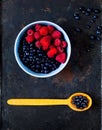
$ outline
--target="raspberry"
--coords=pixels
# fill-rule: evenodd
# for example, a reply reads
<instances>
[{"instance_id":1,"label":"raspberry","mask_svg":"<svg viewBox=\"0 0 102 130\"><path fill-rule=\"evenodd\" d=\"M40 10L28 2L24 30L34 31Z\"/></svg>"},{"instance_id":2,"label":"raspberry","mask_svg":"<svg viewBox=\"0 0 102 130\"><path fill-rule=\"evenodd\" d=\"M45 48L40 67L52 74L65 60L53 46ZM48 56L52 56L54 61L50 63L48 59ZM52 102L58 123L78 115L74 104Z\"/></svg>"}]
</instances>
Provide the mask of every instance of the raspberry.
<instances>
[{"instance_id":1,"label":"raspberry","mask_svg":"<svg viewBox=\"0 0 102 130\"><path fill-rule=\"evenodd\" d=\"M51 49L55 47L54 45L50 45L49 48Z\"/></svg>"},{"instance_id":2,"label":"raspberry","mask_svg":"<svg viewBox=\"0 0 102 130\"><path fill-rule=\"evenodd\" d=\"M41 34L39 32L35 32L34 35L35 39L38 40L41 38Z\"/></svg>"},{"instance_id":3,"label":"raspberry","mask_svg":"<svg viewBox=\"0 0 102 130\"><path fill-rule=\"evenodd\" d=\"M47 50L49 47L51 40L51 36L45 36L41 38L40 42L42 46L43 51L44 50Z\"/></svg>"},{"instance_id":4,"label":"raspberry","mask_svg":"<svg viewBox=\"0 0 102 130\"><path fill-rule=\"evenodd\" d=\"M48 28L46 26L42 26L44 27L41 27L39 31L41 35L45 36L46 35L48 34Z\"/></svg>"},{"instance_id":5,"label":"raspberry","mask_svg":"<svg viewBox=\"0 0 102 130\"><path fill-rule=\"evenodd\" d=\"M57 49L59 53L65 52L64 51L64 49L60 46L58 46Z\"/></svg>"},{"instance_id":6,"label":"raspberry","mask_svg":"<svg viewBox=\"0 0 102 130\"><path fill-rule=\"evenodd\" d=\"M36 24L35 26L35 30L38 31L40 31L38 30L42 27L41 26L40 24Z\"/></svg>"},{"instance_id":7,"label":"raspberry","mask_svg":"<svg viewBox=\"0 0 102 130\"><path fill-rule=\"evenodd\" d=\"M35 45L37 48L41 48L41 44L40 41L36 41L35 44Z\"/></svg>"},{"instance_id":8,"label":"raspberry","mask_svg":"<svg viewBox=\"0 0 102 130\"><path fill-rule=\"evenodd\" d=\"M50 25L48 25L48 29L50 34L54 31L54 27Z\"/></svg>"},{"instance_id":9,"label":"raspberry","mask_svg":"<svg viewBox=\"0 0 102 130\"><path fill-rule=\"evenodd\" d=\"M47 52L47 56L50 58L53 58L57 52L57 49L56 48L52 48Z\"/></svg>"},{"instance_id":10,"label":"raspberry","mask_svg":"<svg viewBox=\"0 0 102 130\"><path fill-rule=\"evenodd\" d=\"M56 56L56 61L61 62L59 63L64 63L66 60L66 56L67 58L66 53L63 52L59 54Z\"/></svg>"},{"instance_id":11,"label":"raspberry","mask_svg":"<svg viewBox=\"0 0 102 130\"><path fill-rule=\"evenodd\" d=\"M34 32L32 29L29 29L27 32L28 35L31 36L35 33Z\"/></svg>"},{"instance_id":12,"label":"raspberry","mask_svg":"<svg viewBox=\"0 0 102 130\"><path fill-rule=\"evenodd\" d=\"M64 48L68 47L67 46L67 42L66 41L62 41L61 43L61 47Z\"/></svg>"},{"instance_id":13,"label":"raspberry","mask_svg":"<svg viewBox=\"0 0 102 130\"><path fill-rule=\"evenodd\" d=\"M57 38L56 40L55 38L54 44L55 46L59 46L61 44L61 40Z\"/></svg>"},{"instance_id":14,"label":"raspberry","mask_svg":"<svg viewBox=\"0 0 102 130\"><path fill-rule=\"evenodd\" d=\"M61 38L61 32L57 30L55 30L52 34L52 36L54 39L59 38Z\"/></svg>"},{"instance_id":15,"label":"raspberry","mask_svg":"<svg viewBox=\"0 0 102 130\"><path fill-rule=\"evenodd\" d=\"M25 38L28 43L30 43L34 41L34 37L29 35L28 34Z\"/></svg>"}]
</instances>

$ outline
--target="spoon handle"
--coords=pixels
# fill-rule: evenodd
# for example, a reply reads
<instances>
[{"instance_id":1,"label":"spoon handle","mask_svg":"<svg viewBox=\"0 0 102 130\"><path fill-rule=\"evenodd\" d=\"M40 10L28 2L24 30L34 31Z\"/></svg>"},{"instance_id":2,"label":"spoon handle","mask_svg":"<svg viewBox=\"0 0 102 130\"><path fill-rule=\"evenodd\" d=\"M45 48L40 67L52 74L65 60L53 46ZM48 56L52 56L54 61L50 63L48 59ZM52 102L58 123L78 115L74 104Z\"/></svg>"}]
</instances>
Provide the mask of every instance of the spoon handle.
<instances>
[{"instance_id":1,"label":"spoon handle","mask_svg":"<svg viewBox=\"0 0 102 130\"><path fill-rule=\"evenodd\" d=\"M68 99L10 99L6 102L10 105L19 106L43 106L56 105L68 105Z\"/></svg>"}]
</instances>

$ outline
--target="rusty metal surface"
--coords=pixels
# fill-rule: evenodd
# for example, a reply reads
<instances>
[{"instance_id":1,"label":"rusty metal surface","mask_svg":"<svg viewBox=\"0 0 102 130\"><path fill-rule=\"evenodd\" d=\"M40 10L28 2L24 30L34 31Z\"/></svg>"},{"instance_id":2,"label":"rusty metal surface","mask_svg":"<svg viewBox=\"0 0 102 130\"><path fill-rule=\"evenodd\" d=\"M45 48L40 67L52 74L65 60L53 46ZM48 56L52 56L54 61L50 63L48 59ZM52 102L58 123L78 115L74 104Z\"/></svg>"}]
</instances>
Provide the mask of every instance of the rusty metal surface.
<instances>
[{"instance_id":1,"label":"rusty metal surface","mask_svg":"<svg viewBox=\"0 0 102 130\"><path fill-rule=\"evenodd\" d=\"M73 0L64 0L60 1L58 0L54 1L50 0L32 0L28 1L24 0L5 0L1 2L2 7L2 15L1 19L2 31L2 126L1 130L100 130L101 124L100 116L101 112L100 106L101 94L101 67L100 42L94 41L90 41L87 35L92 32L94 27L88 32L84 27L85 23L87 23L87 19L76 22L73 18L73 14L76 8L82 5L87 7L100 8L101 1L97 0L85 0L81 1ZM71 41L72 48L72 52L70 61L65 69L61 72L55 76L48 78L42 79L33 77L28 75L20 69L15 59L14 54L14 42L16 37L18 33L23 27L29 23L38 20L48 20L56 23L60 25L68 34ZM15 97L16 98L24 97L25 98L65 98L69 97L73 93L79 91L88 93L93 99L93 105L91 109L87 111L82 113L78 113L71 110L67 106L53 107L13 107L6 104L7 99ZM75 25L84 29L82 34L77 34L74 30ZM96 24L98 24L101 22L100 18Z\"/></svg>"}]
</instances>

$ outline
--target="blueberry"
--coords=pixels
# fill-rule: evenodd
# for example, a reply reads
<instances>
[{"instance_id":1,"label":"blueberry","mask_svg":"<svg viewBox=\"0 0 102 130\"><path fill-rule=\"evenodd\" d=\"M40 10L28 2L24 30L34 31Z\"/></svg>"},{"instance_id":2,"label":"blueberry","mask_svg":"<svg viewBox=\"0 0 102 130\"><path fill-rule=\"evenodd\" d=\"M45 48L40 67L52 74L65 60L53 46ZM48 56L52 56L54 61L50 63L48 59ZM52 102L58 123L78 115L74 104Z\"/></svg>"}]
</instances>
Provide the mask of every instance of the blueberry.
<instances>
[{"instance_id":1,"label":"blueberry","mask_svg":"<svg viewBox=\"0 0 102 130\"><path fill-rule=\"evenodd\" d=\"M29 56L29 52L25 52L25 55L28 56Z\"/></svg>"},{"instance_id":2,"label":"blueberry","mask_svg":"<svg viewBox=\"0 0 102 130\"><path fill-rule=\"evenodd\" d=\"M36 56L36 61L39 60L38 56L37 58Z\"/></svg>"},{"instance_id":3,"label":"blueberry","mask_svg":"<svg viewBox=\"0 0 102 130\"><path fill-rule=\"evenodd\" d=\"M77 32L81 32L81 29L77 27L78 28L75 28L76 33Z\"/></svg>"},{"instance_id":4,"label":"blueberry","mask_svg":"<svg viewBox=\"0 0 102 130\"><path fill-rule=\"evenodd\" d=\"M34 54L36 51L36 49L33 49Z\"/></svg>"},{"instance_id":5,"label":"blueberry","mask_svg":"<svg viewBox=\"0 0 102 130\"><path fill-rule=\"evenodd\" d=\"M97 26L97 29L102 30L102 26Z\"/></svg>"},{"instance_id":6,"label":"blueberry","mask_svg":"<svg viewBox=\"0 0 102 130\"><path fill-rule=\"evenodd\" d=\"M101 37L97 36L96 39L97 41L101 41Z\"/></svg>"},{"instance_id":7,"label":"blueberry","mask_svg":"<svg viewBox=\"0 0 102 130\"><path fill-rule=\"evenodd\" d=\"M94 23L95 21L93 18L91 21L90 19L90 23Z\"/></svg>"},{"instance_id":8,"label":"blueberry","mask_svg":"<svg viewBox=\"0 0 102 130\"><path fill-rule=\"evenodd\" d=\"M99 16L95 15L94 14L93 19L98 19L98 17Z\"/></svg>"},{"instance_id":9,"label":"blueberry","mask_svg":"<svg viewBox=\"0 0 102 130\"><path fill-rule=\"evenodd\" d=\"M75 100L80 98L78 97L80 96L75 96L75 98L74 96Z\"/></svg>"},{"instance_id":10,"label":"blueberry","mask_svg":"<svg viewBox=\"0 0 102 130\"><path fill-rule=\"evenodd\" d=\"M95 9L94 12L95 13L100 13L101 11L99 9Z\"/></svg>"},{"instance_id":11,"label":"blueberry","mask_svg":"<svg viewBox=\"0 0 102 130\"><path fill-rule=\"evenodd\" d=\"M36 68L40 68L40 65L38 64L37 63Z\"/></svg>"},{"instance_id":12,"label":"blueberry","mask_svg":"<svg viewBox=\"0 0 102 130\"><path fill-rule=\"evenodd\" d=\"M85 10L85 7L81 6L82 7L79 7L80 12L81 11Z\"/></svg>"},{"instance_id":13,"label":"blueberry","mask_svg":"<svg viewBox=\"0 0 102 130\"><path fill-rule=\"evenodd\" d=\"M80 104L80 102L77 102L76 105L79 106Z\"/></svg>"},{"instance_id":14,"label":"blueberry","mask_svg":"<svg viewBox=\"0 0 102 130\"><path fill-rule=\"evenodd\" d=\"M56 69L53 67L50 69L53 71Z\"/></svg>"},{"instance_id":15,"label":"blueberry","mask_svg":"<svg viewBox=\"0 0 102 130\"><path fill-rule=\"evenodd\" d=\"M33 70L37 73L39 73L39 70L37 69Z\"/></svg>"},{"instance_id":16,"label":"blueberry","mask_svg":"<svg viewBox=\"0 0 102 130\"><path fill-rule=\"evenodd\" d=\"M82 14L85 14L87 12L84 10L82 10Z\"/></svg>"},{"instance_id":17,"label":"blueberry","mask_svg":"<svg viewBox=\"0 0 102 130\"><path fill-rule=\"evenodd\" d=\"M80 94L79 99L82 99L84 97L81 95Z\"/></svg>"},{"instance_id":18,"label":"blueberry","mask_svg":"<svg viewBox=\"0 0 102 130\"><path fill-rule=\"evenodd\" d=\"M84 103L88 103L88 100L86 99L83 100Z\"/></svg>"},{"instance_id":19,"label":"blueberry","mask_svg":"<svg viewBox=\"0 0 102 130\"><path fill-rule=\"evenodd\" d=\"M77 20L81 19L80 18L80 16L75 16L74 18Z\"/></svg>"},{"instance_id":20,"label":"blueberry","mask_svg":"<svg viewBox=\"0 0 102 130\"><path fill-rule=\"evenodd\" d=\"M49 63L47 62L46 61L45 66L49 66Z\"/></svg>"},{"instance_id":21,"label":"blueberry","mask_svg":"<svg viewBox=\"0 0 102 130\"><path fill-rule=\"evenodd\" d=\"M99 35L101 35L101 31L100 30L96 30L96 34Z\"/></svg>"},{"instance_id":22,"label":"blueberry","mask_svg":"<svg viewBox=\"0 0 102 130\"><path fill-rule=\"evenodd\" d=\"M39 59L38 61L37 59L36 64L40 64L41 63Z\"/></svg>"},{"instance_id":23,"label":"blueberry","mask_svg":"<svg viewBox=\"0 0 102 130\"><path fill-rule=\"evenodd\" d=\"M49 71L48 70L44 70L44 72L46 75Z\"/></svg>"},{"instance_id":24,"label":"blueberry","mask_svg":"<svg viewBox=\"0 0 102 130\"><path fill-rule=\"evenodd\" d=\"M42 57L42 53L39 53L38 56L41 57Z\"/></svg>"},{"instance_id":25,"label":"blueberry","mask_svg":"<svg viewBox=\"0 0 102 130\"><path fill-rule=\"evenodd\" d=\"M40 72L43 73L44 73L44 70L42 68Z\"/></svg>"},{"instance_id":26,"label":"blueberry","mask_svg":"<svg viewBox=\"0 0 102 130\"><path fill-rule=\"evenodd\" d=\"M74 17L79 16L79 13L75 12L73 15Z\"/></svg>"},{"instance_id":27,"label":"blueberry","mask_svg":"<svg viewBox=\"0 0 102 130\"><path fill-rule=\"evenodd\" d=\"M31 42L30 45L31 49L33 46L33 44Z\"/></svg>"},{"instance_id":28,"label":"blueberry","mask_svg":"<svg viewBox=\"0 0 102 130\"><path fill-rule=\"evenodd\" d=\"M29 55L31 56L35 55L34 54L31 50Z\"/></svg>"},{"instance_id":29,"label":"blueberry","mask_svg":"<svg viewBox=\"0 0 102 130\"><path fill-rule=\"evenodd\" d=\"M92 27L90 25L86 25L86 28L89 29Z\"/></svg>"},{"instance_id":30,"label":"blueberry","mask_svg":"<svg viewBox=\"0 0 102 130\"><path fill-rule=\"evenodd\" d=\"M47 67L45 66L42 68L45 70L47 70Z\"/></svg>"},{"instance_id":31,"label":"blueberry","mask_svg":"<svg viewBox=\"0 0 102 130\"><path fill-rule=\"evenodd\" d=\"M57 69L57 65L55 64L53 64L53 66L56 70Z\"/></svg>"},{"instance_id":32,"label":"blueberry","mask_svg":"<svg viewBox=\"0 0 102 130\"><path fill-rule=\"evenodd\" d=\"M33 64L30 65L31 69L35 69L35 65L31 65Z\"/></svg>"},{"instance_id":33,"label":"blueberry","mask_svg":"<svg viewBox=\"0 0 102 130\"><path fill-rule=\"evenodd\" d=\"M85 15L88 16L91 14L89 12L85 12Z\"/></svg>"},{"instance_id":34,"label":"blueberry","mask_svg":"<svg viewBox=\"0 0 102 130\"><path fill-rule=\"evenodd\" d=\"M92 12L92 9L90 8L85 9L88 11L86 12Z\"/></svg>"}]
</instances>

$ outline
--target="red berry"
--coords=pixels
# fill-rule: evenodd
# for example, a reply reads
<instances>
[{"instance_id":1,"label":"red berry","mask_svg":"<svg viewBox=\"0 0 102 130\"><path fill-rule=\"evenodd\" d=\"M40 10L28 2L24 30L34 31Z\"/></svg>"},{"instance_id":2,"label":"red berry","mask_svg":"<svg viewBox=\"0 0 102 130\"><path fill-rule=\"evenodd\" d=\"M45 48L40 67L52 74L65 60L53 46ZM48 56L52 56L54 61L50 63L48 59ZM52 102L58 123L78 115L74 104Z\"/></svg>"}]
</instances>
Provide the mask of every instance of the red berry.
<instances>
[{"instance_id":1,"label":"red berry","mask_svg":"<svg viewBox=\"0 0 102 130\"><path fill-rule=\"evenodd\" d=\"M41 34L39 32L35 32L34 35L35 39L38 40L41 38Z\"/></svg>"},{"instance_id":2,"label":"red berry","mask_svg":"<svg viewBox=\"0 0 102 130\"><path fill-rule=\"evenodd\" d=\"M54 44L55 46L59 46L61 44L61 40L57 38L56 40L55 38Z\"/></svg>"},{"instance_id":3,"label":"red berry","mask_svg":"<svg viewBox=\"0 0 102 130\"><path fill-rule=\"evenodd\" d=\"M46 26L42 26L44 27L41 27L39 31L41 35L45 36L46 35L48 34L48 28Z\"/></svg>"},{"instance_id":4,"label":"red berry","mask_svg":"<svg viewBox=\"0 0 102 130\"><path fill-rule=\"evenodd\" d=\"M40 41L36 41L35 44L35 45L37 48L41 48L41 44Z\"/></svg>"},{"instance_id":5,"label":"red berry","mask_svg":"<svg viewBox=\"0 0 102 130\"><path fill-rule=\"evenodd\" d=\"M28 34L25 38L28 43L30 43L34 41L34 37L29 35Z\"/></svg>"},{"instance_id":6,"label":"red berry","mask_svg":"<svg viewBox=\"0 0 102 130\"><path fill-rule=\"evenodd\" d=\"M32 29L29 29L27 32L28 35L31 36L35 33L34 32Z\"/></svg>"},{"instance_id":7,"label":"red berry","mask_svg":"<svg viewBox=\"0 0 102 130\"><path fill-rule=\"evenodd\" d=\"M68 47L67 46L67 42L66 41L62 41L61 43L61 47L64 48Z\"/></svg>"},{"instance_id":8,"label":"red berry","mask_svg":"<svg viewBox=\"0 0 102 130\"><path fill-rule=\"evenodd\" d=\"M49 48L51 40L51 36L45 36L41 38L40 41L41 45L43 50L47 50Z\"/></svg>"},{"instance_id":9,"label":"red berry","mask_svg":"<svg viewBox=\"0 0 102 130\"><path fill-rule=\"evenodd\" d=\"M57 30L55 30L52 34L52 36L54 39L59 38L57 39L61 38L61 32Z\"/></svg>"},{"instance_id":10,"label":"red berry","mask_svg":"<svg viewBox=\"0 0 102 130\"><path fill-rule=\"evenodd\" d=\"M50 49L54 48L55 46L54 45L50 45L49 48Z\"/></svg>"},{"instance_id":11,"label":"red berry","mask_svg":"<svg viewBox=\"0 0 102 130\"><path fill-rule=\"evenodd\" d=\"M64 49L60 46L58 46L57 49L59 53L65 52L64 51Z\"/></svg>"},{"instance_id":12,"label":"red berry","mask_svg":"<svg viewBox=\"0 0 102 130\"><path fill-rule=\"evenodd\" d=\"M56 61L61 62L59 63L64 63L66 60L66 56L67 58L66 53L63 52L59 54L56 56Z\"/></svg>"},{"instance_id":13,"label":"red berry","mask_svg":"<svg viewBox=\"0 0 102 130\"><path fill-rule=\"evenodd\" d=\"M48 24L48 29L50 34L55 30L53 26L49 25Z\"/></svg>"},{"instance_id":14,"label":"red berry","mask_svg":"<svg viewBox=\"0 0 102 130\"><path fill-rule=\"evenodd\" d=\"M56 48L52 48L47 52L47 56L50 58L53 58L57 52L57 49Z\"/></svg>"},{"instance_id":15,"label":"red berry","mask_svg":"<svg viewBox=\"0 0 102 130\"><path fill-rule=\"evenodd\" d=\"M35 30L38 31L40 31L38 30L42 27L41 26L40 24L36 24L35 26Z\"/></svg>"}]
</instances>

